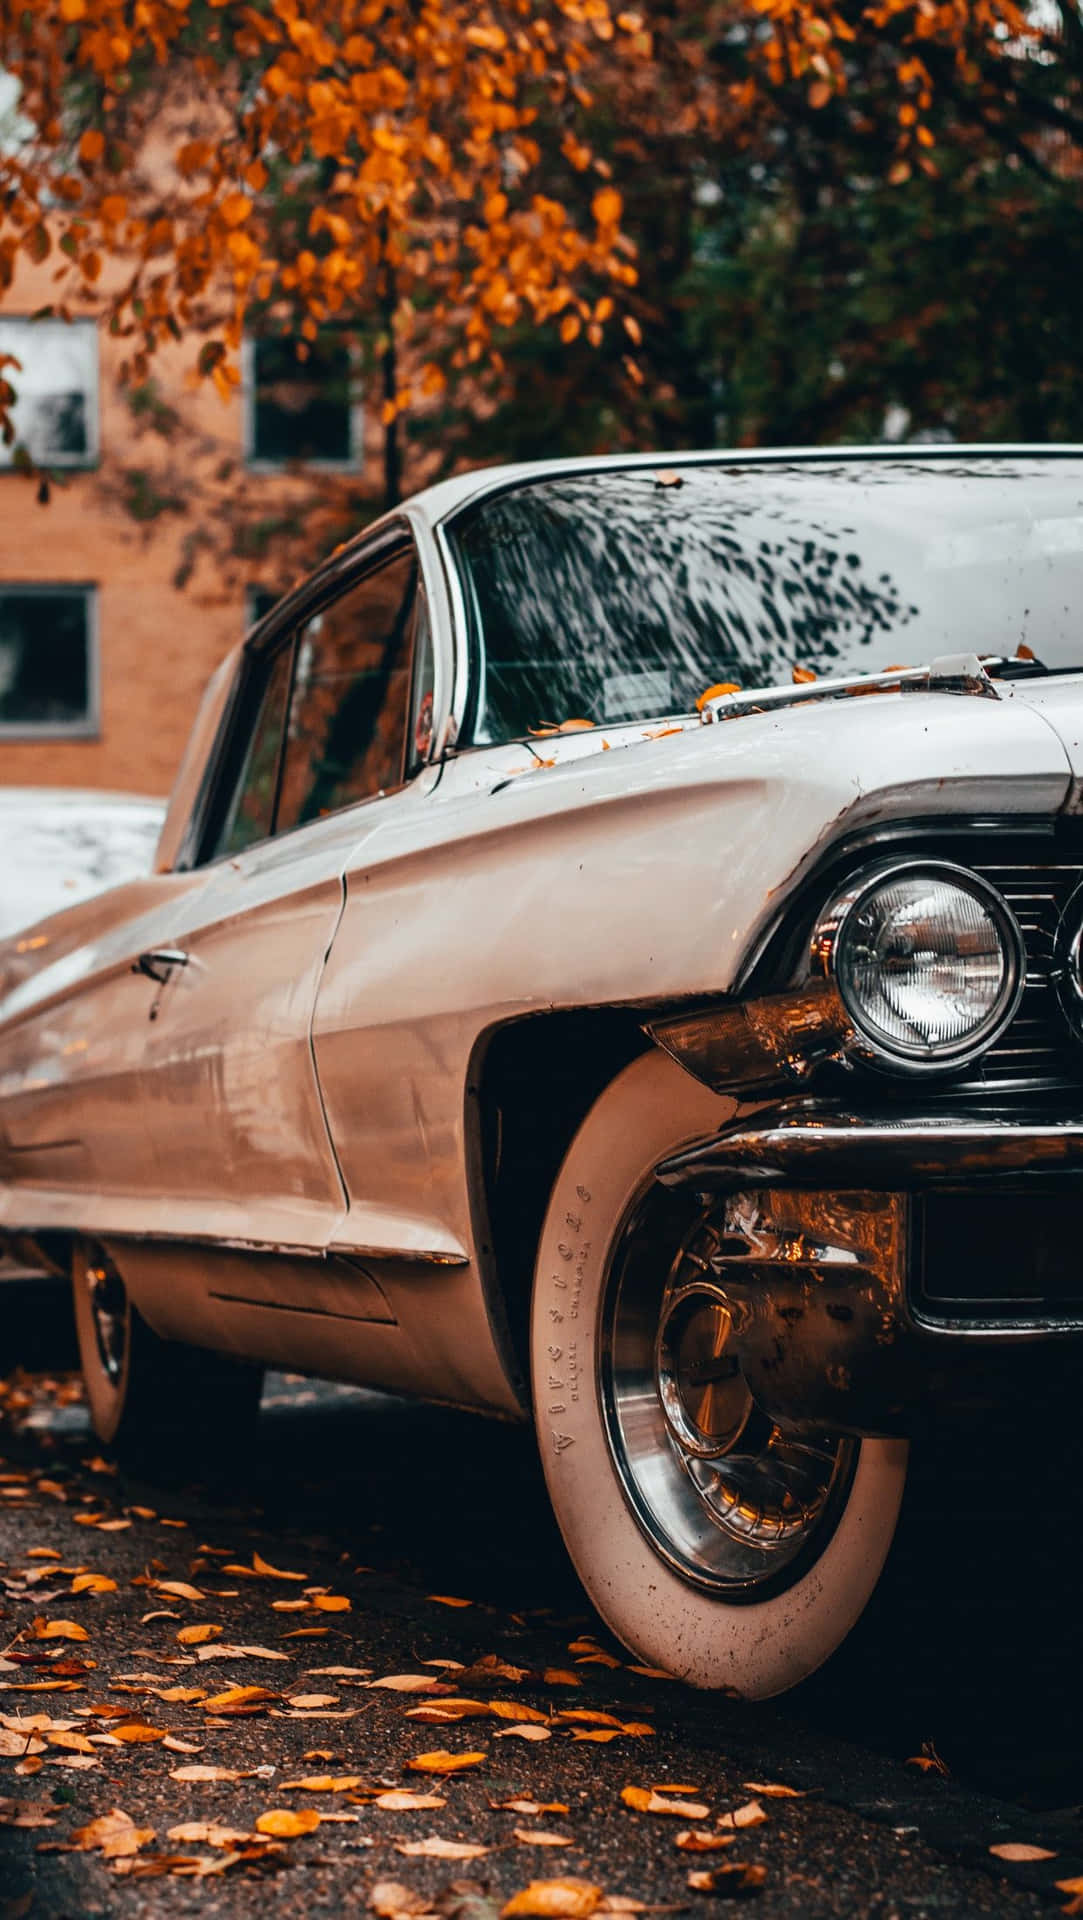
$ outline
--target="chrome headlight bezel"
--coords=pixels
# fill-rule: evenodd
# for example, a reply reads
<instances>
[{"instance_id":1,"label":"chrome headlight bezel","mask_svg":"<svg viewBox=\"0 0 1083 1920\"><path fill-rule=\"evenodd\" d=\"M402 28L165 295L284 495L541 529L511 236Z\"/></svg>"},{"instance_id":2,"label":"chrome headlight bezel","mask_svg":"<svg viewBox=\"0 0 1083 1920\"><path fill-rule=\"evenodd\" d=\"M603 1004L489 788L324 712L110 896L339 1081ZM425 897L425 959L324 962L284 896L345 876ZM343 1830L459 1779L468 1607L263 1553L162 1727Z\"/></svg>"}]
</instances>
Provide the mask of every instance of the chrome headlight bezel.
<instances>
[{"instance_id":1,"label":"chrome headlight bezel","mask_svg":"<svg viewBox=\"0 0 1083 1920\"><path fill-rule=\"evenodd\" d=\"M972 870L947 860L899 858L877 862L852 876L822 909L811 934L810 960L813 976L831 980L853 1026L853 1037L845 1051L862 1061L894 1074L944 1074L954 1072L980 1058L1010 1024L1018 1010L1026 978L1025 943L1014 913L993 885ZM883 885L904 878L932 878L955 886L977 900L996 926L1004 956L1004 978L995 1003L986 1018L965 1039L927 1048L888 1042L881 1033L873 1031L840 974L839 963L854 916Z\"/></svg>"}]
</instances>

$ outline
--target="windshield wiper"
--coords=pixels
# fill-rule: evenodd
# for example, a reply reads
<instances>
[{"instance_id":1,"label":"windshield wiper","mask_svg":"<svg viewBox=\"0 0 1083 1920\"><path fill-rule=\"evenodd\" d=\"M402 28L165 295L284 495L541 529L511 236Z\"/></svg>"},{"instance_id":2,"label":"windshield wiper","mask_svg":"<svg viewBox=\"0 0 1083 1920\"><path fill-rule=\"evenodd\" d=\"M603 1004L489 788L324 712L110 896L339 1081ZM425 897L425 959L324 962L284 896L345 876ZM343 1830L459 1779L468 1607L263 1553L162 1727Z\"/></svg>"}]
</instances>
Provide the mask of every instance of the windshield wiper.
<instances>
[{"instance_id":1,"label":"windshield wiper","mask_svg":"<svg viewBox=\"0 0 1083 1920\"><path fill-rule=\"evenodd\" d=\"M839 699L880 692L920 693L939 692L995 699L1001 698L984 661L974 653L941 656L923 667L896 669L876 675L858 675L720 694L705 703L700 715L703 723L709 724L753 713L819 700Z\"/></svg>"}]
</instances>

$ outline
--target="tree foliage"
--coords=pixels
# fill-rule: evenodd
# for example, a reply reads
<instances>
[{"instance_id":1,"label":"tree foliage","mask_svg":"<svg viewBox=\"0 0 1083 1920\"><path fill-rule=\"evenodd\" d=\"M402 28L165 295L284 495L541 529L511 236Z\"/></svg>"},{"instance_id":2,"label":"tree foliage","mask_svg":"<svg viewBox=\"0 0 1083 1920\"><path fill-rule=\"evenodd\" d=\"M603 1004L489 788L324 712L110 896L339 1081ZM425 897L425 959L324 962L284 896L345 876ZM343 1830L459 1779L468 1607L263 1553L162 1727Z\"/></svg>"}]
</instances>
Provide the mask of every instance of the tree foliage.
<instances>
[{"instance_id":1,"label":"tree foliage","mask_svg":"<svg viewBox=\"0 0 1083 1920\"><path fill-rule=\"evenodd\" d=\"M1083 27L1075 0L1049 0L1037 11L1003 0L663 0L624 11L615 0L6 0L0 0L0 63L19 81L21 139L0 140L0 298L23 257L56 264L56 301L87 303L130 343L128 374L138 388L163 340L195 336L200 372L230 394L244 326L286 326L310 339L336 321L362 326L382 378L385 420L415 409L414 440L456 453L536 453L631 444L879 437L887 411L914 427L1042 436L1083 426L1083 385L1074 365L1079 292L1078 187L1083 171ZM397 437L387 491L398 490Z\"/></svg>"}]
</instances>

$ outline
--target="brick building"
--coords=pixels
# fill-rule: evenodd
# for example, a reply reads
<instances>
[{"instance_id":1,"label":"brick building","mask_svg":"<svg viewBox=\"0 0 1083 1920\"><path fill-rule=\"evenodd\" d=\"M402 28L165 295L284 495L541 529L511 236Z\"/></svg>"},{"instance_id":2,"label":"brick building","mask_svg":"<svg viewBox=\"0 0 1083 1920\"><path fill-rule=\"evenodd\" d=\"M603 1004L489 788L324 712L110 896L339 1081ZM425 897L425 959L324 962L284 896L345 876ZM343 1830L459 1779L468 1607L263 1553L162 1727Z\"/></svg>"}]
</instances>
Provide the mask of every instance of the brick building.
<instances>
[{"instance_id":1,"label":"brick building","mask_svg":"<svg viewBox=\"0 0 1083 1920\"><path fill-rule=\"evenodd\" d=\"M54 295L51 264L26 269L0 309L0 352L17 356L16 448L0 448L0 784L60 785L168 793L204 682L268 597L290 582L300 563L285 556L317 488L327 490L329 475L364 486L366 453L352 347L332 336L302 365L291 342L280 338L245 342L242 390L226 405L208 383L193 384L194 343L157 354L151 381L123 388L116 375L127 345L90 320L30 319ZM20 443L51 478L44 488L20 466Z\"/></svg>"}]
</instances>

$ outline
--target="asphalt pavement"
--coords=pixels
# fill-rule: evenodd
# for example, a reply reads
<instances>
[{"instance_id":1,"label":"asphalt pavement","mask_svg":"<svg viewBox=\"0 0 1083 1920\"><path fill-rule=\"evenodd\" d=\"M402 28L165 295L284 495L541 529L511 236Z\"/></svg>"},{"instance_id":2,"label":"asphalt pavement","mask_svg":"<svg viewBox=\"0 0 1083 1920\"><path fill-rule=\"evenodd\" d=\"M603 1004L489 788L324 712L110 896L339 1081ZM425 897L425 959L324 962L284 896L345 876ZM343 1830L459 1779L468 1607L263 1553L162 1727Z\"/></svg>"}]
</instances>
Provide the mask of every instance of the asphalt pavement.
<instances>
[{"instance_id":1,"label":"asphalt pavement","mask_svg":"<svg viewBox=\"0 0 1083 1920\"><path fill-rule=\"evenodd\" d=\"M1077 1538L1080 1518L1070 1443L1026 1430L926 1437L889 1567L867 1616L828 1668L784 1701L755 1706L698 1693L644 1671L607 1634L584 1600L550 1517L530 1433L371 1394L272 1376L252 1456L221 1460L210 1483L148 1481L115 1471L92 1439L73 1377L10 1376L0 1397L0 1917L374 1912L384 1920L496 1920L504 1910L556 1920L659 1911L894 1917L1039 1914L1070 1904L1056 1883L1083 1875ZM991 1848L1041 1850L1041 1858L1009 1859Z\"/></svg>"}]
</instances>

